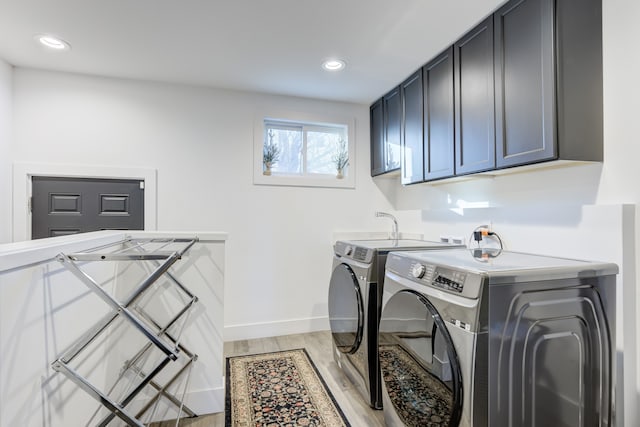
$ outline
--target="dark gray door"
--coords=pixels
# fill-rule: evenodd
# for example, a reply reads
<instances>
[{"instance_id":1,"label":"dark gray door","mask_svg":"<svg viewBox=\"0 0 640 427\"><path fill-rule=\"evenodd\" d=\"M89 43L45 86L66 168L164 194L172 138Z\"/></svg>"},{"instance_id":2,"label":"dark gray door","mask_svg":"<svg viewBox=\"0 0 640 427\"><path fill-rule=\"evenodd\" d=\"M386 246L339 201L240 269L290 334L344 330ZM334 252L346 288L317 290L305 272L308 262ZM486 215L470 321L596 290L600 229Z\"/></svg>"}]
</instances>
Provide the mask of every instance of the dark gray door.
<instances>
[{"instance_id":1,"label":"dark gray door","mask_svg":"<svg viewBox=\"0 0 640 427\"><path fill-rule=\"evenodd\" d=\"M48 177L32 177L32 239L58 236L106 229L129 230L144 230L144 181L136 180L103 179Z\"/></svg>"}]
</instances>

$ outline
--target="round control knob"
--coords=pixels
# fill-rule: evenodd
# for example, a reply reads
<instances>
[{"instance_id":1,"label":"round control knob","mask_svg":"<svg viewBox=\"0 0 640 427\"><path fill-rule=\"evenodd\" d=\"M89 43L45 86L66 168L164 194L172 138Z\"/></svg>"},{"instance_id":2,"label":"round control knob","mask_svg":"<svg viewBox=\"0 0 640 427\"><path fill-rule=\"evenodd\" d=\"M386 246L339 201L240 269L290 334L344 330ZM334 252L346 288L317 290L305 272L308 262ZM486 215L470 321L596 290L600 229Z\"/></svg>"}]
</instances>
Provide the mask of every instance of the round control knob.
<instances>
[{"instance_id":1,"label":"round control knob","mask_svg":"<svg viewBox=\"0 0 640 427\"><path fill-rule=\"evenodd\" d=\"M352 254L353 250L353 247L350 245L346 245L344 249L344 255L348 256Z\"/></svg>"},{"instance_id":2,"label":"round control knob","mask_svg":"<svg viewBox=\"0 0 640 427\"><path fill-rule=\"evenodd\" d=\"M413 277L418 279L423 277L426 271L426 267L424 265L420 264L413 264L411 268L411 273Z\"/></svg>"}]
</instances>

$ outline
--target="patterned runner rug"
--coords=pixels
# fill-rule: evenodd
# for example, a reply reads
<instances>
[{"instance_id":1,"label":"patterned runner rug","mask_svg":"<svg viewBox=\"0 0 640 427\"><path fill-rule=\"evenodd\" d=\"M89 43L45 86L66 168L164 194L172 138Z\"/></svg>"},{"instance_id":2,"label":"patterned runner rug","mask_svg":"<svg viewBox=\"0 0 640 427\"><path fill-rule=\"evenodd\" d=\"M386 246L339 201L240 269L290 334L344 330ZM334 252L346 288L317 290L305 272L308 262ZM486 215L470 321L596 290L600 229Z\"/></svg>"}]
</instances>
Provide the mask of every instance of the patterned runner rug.
<instances>
[{"instance_id":1,"label":"patterned runner rug","mask_svg":"<svg viewBox=\"0 0 640 427\"><path fill-rule=\"evenodd\" d=\"M226 385L225 426L230 427L257 427L290 426L329 427L350 426L304 348L286 351L244 356L228 357L226 365Z\"/></svg>"}]
</instances>

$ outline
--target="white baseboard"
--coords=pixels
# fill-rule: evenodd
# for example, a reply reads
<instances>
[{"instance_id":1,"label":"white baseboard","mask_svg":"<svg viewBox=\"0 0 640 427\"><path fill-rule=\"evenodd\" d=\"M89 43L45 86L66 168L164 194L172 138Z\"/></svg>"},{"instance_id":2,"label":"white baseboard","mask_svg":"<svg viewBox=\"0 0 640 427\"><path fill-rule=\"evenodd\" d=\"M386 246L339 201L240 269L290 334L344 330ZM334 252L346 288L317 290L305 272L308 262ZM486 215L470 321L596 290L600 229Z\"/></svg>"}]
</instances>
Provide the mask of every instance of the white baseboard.
<instances>
[{"instance_id":1,"label":"white baseboard","mask_svg":"<svg viewBox=\"0 0 640 427\"><path fill-rule=\"evenodd\" d=\"M277 336L311 332L329 330L329 321L328 317L316 317L314 318L292 319L291 320L235 325L229 325L224 327L224 341L233 341L247 339L263 338Z\"/></svg>"}]
</instances>

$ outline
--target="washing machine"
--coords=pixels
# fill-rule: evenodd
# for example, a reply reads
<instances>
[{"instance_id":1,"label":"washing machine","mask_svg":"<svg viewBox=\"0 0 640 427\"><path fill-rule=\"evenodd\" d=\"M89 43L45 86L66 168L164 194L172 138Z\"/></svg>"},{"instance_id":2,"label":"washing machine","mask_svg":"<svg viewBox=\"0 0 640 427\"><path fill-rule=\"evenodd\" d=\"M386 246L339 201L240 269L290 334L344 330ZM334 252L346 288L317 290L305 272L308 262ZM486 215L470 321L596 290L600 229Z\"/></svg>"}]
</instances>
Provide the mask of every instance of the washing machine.
<instances>
[{"instance_id":1,"label":"washing machine","mask_svg":"<svg viewBox=\"0 0 640 427\"><path fill-rule=\"evenodd\" d=\"M566 427L608 427L614 425L615 356L615 293L618 268L615 264L583 261L495 250L456 249L444 251L394 252L388 253L379 336L379 352L382 381L384 418L387 426L421 426L504 427L543 426Z\"/></svg>"},{"instance_id":2,"label":"washing machine","mask_svg":"<svg viewBox=\"0 0 640 427\"><path fill-rule=\"evenodd\" d=\"M334 358L338 366L355 386L366 402L372 407L378 409L382 408L380 377L377 352L378 344L377 340L380 315L386 258L389 251L429 250L462 247L454 244L409 239L385 240L369 240L337 241L334 247L334 254L331 277L329 286L328 305L329 317L332 336Z\"/></svg>"}]
</instances>

